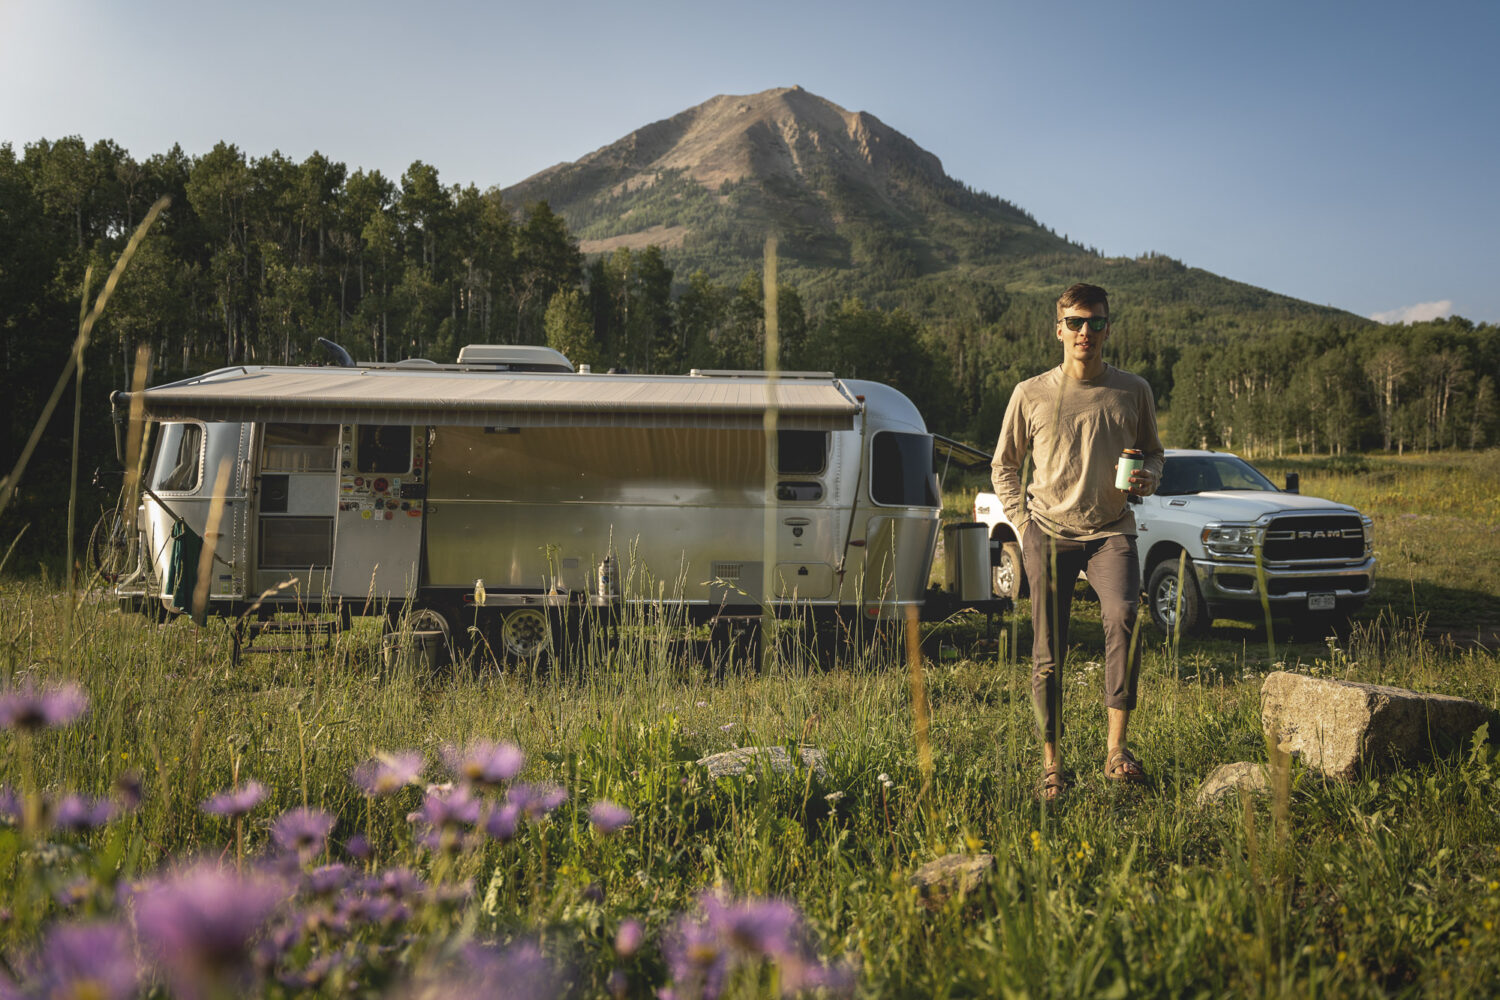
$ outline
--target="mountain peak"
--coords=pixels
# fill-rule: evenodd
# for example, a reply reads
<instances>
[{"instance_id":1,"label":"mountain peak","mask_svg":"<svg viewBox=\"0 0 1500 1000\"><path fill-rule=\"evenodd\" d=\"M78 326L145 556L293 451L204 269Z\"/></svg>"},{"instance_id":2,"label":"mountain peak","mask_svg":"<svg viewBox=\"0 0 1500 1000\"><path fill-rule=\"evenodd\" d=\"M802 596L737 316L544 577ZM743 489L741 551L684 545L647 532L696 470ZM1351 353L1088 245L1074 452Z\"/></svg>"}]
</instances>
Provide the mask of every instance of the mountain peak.
<instances>
[{"instance_id":1,"label":"mountain peak","mask_svg":"<svg viewBox=\"0 0 1500 1000\"><path fill-rule=\"evenodd\" d=\"M582 251L592 254L657 245L670 254L675 267L732 275L759 258L766 233L777 233L785 272L803 269L830 290L845 277L887 288L913 277L995 261L1005 255L1078 252L1007 201L974 192L945 174L938 158L867 111L851 111L796 85L745 95L718 95L671 117L646 125L574 162L556 165L502 192L510 203L522 206L545 198L579 236Z\"/></svg>"},{"instance_id":2,"label":"mountain peak","mask_svg":"<svg viewBox=\"0 0 1500 1000\"><path fill-rule=\"evenodd\" d=\"M935 178L943 176L940 160L865 111L851 112L796 85L745 95L719 95L674 116L643 127L579 160L578 166L606 166L634 173L679 170L713 192L725 183L753 179L803 179L809 171L826 166L876 185L895 159Z\"/></svg>"}]
</instances>

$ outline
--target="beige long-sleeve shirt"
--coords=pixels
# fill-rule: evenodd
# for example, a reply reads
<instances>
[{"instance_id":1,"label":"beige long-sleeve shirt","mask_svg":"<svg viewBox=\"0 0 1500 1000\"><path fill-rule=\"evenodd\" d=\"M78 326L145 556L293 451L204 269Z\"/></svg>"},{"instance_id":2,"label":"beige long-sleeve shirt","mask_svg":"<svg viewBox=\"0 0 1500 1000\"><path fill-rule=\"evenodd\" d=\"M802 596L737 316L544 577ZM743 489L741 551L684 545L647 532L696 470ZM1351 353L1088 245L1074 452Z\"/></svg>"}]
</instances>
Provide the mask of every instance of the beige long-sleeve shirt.
<instances>
[{"instance_id":1,"label":"beige long-sleeve shirt","mask_svg":"<svg viewBox=\"0 0 1500 1000\"><path fill-rule=\"evenodd\" d=\"M1165 459L1156 424L1153 394L1145 379L1109 365L1097 380L1078 380L1063 373L1061 366L1019 384L1009 402L992 466L992 481L1005 513L1018 532L1028 519L1053 536L1083 540L1118 534L1135 535L1135 520L1125 492L1115 487L1115 466L1125 448L1142 450L1146 468L1160 477ZM1024 492L1020 473L1028 450L1032 455L1032 477Z\"/></svg>"}]
</instances>

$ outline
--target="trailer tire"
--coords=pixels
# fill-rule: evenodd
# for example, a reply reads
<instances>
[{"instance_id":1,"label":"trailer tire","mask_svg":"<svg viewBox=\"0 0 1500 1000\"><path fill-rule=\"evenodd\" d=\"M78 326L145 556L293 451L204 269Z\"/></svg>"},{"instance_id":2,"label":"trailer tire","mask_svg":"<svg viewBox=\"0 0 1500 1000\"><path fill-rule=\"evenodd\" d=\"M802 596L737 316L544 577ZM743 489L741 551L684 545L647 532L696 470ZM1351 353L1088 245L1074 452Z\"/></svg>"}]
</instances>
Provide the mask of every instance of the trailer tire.
<instances>
[{"instance_id":1,"label":"trailer tire","mask_svg":"<svg viewBox=\"0 0 1500 1000\"><path fill-rule=\"evenodd\" d=\"M416 655L416 662L434 672L450 666L462 658L451 616L433 607L414 607L399 615L386 615L382 645L384 662L388 670L392 668L406 656Z\"/></svg>"},{"instance_id":2,"label":"trailer tire","mask_svg":"<svg viewBox=\"0 0 1500 1000\"><path fill-rule=\"evenodd\" d=\"M521 607L505 610L495 636L494 651L505 663L517 664L552 658L561 637L554 635L553 624L546 610L538 607Z\"/></svg>"}]
</instances>

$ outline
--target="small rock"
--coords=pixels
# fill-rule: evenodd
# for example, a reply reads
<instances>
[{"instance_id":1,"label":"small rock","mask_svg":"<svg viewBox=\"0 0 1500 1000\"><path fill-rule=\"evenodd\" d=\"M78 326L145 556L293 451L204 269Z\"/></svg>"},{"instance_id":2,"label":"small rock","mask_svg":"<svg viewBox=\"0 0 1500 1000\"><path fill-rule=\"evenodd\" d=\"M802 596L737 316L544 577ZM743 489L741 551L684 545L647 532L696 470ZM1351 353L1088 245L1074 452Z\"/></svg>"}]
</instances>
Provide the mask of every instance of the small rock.
<instances>
[{"instance_id":1,"label":"small rock","mask_svg":"<svg viewBox=\"0 0 1500 1000\"><path fill-rule=\"evenodd\" d=\"M1251 794L1263 794L1269 791L1269 782L1265 765L1249 762L1237 762L1220 766L1208 776L1200 787L1195 800L1198 806L1206 806L1237 794L1240 788Z\"/></svg>"},{"instance_id":2,"label":"small rock","mask_svg":"<svg viewBox=\"0 0 1500 1000\"><path fill-rule=\"evenodd\" d=\"M992 853L948 854L924 865L907 878L908 884L918 889L924 905L931 909L939 909L952 895L964 896L978 889L987 874L996 867L996 861Z\"/></svg>"},{"instance_id":3,"label":"small rock","mask_svg":"<svg viewBox=\"0 0 1500 1000\"><path fill-rule=\"evenodd\" d=\"M1345 779L1355 776L1363 767L1399 761L1420 761L1458 747L1492 716L1492 709L1470 700L1379 685L1316 678L1280 671L1267 675L1261 692L1262 720L1267 737L1283 750L1299 757L1305 765L1329 777Z\"/></svg>"},{"instance_id":4,"label":"small rock","mask_svg":"<svg viewBox=\"0 0 1500 1000\"><path fill-rule=\"evenodd\" d=\"M739 776L749 771L768 768L775 774L791 774L795 769L791 756L785 746L766 747L744 747L701 758L696 763L706 768L712 778ZM801 763L819 778L826 780L829 776L828 757L825 751L811 747L801 747L800 752Z\"/></svg>"}]
</instances>

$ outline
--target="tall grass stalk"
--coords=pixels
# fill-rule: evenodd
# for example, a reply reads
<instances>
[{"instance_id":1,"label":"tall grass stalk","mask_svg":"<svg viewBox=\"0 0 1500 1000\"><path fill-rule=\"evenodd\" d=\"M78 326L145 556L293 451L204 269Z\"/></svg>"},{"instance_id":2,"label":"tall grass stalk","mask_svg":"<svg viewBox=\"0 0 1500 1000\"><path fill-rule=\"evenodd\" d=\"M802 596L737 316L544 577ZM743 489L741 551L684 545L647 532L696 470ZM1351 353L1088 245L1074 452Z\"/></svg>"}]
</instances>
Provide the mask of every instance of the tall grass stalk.
<instances>
[{"instance_id":1,"label":"tall grass stalk","mask_svg":"<svg viewBox=\"0 0 1500 1000\"><path fill-rule=\"evenodd\" d=\"M80 341L76 350L77 362L75 369L75 395L71 444L71 453L66 535L66 557L65 561L68 585L69 619L70 626L72 621L72 610L76 602L76 577L75 554L76 509L84 367L83 357L87 342L83 333L87 316L87 306L94 268L88 266L85 271L80 299L79 325Z\"/></svg>"}]
</instances>

